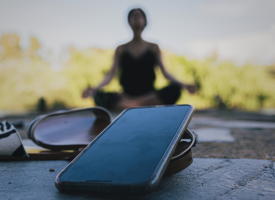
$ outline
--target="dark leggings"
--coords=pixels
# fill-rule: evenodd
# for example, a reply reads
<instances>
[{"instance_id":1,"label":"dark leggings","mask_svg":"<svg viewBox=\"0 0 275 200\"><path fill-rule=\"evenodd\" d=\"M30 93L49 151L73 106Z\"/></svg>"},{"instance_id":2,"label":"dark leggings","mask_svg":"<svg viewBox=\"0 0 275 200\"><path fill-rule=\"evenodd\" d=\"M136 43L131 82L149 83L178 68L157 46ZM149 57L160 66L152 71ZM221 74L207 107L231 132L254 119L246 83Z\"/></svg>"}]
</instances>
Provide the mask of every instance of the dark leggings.
<instances>
[{"instance_id":1,"label":"dark leggings","mask_svg":"<svg viewBox=\"0 0 275 200\"><path fill-rule=\"evenodd\" d=\"M158 96L163 104L175 104L176 102L179 98L181 94L181 88L179 85L175 84L171 84L159 90L155 90ZM118 93L98 91L95 95L94 98L96 105L104 107L108 109L113 109L115 104L120 100L120 97Z\"/></svg>"}]
</instances>

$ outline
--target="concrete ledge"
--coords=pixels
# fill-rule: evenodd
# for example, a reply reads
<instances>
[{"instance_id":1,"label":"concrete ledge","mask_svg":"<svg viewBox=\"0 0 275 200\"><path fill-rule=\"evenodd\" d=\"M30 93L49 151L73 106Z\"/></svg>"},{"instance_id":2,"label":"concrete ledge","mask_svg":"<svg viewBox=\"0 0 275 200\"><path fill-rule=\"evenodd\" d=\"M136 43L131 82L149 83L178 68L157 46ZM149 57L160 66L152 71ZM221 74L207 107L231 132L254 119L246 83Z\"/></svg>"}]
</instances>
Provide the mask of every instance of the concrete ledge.
<instances>
[{"instance_id":1,"label":"concrete ledge","mask_svg":"<svg viewBox=\"0 0 275 200\"><path fill-rule=\"evenodd\" d=\"M204 159L195 159L192 165L183 171L170 177L163 179L157 189L151 193L146 195L140 196L97 195L93 194L65 194L60 192L55 188L54 181L56 175L69 163L65 161L40 161L18 162L0 162L0 167L1 171L0 178L0 199L82 199L173 199L245 199L274 199L275 195L275 166L274 162L266 160L238 159ZM53 172L48 171L51 168L56 170Z\"/></svg>"}]
</instances>

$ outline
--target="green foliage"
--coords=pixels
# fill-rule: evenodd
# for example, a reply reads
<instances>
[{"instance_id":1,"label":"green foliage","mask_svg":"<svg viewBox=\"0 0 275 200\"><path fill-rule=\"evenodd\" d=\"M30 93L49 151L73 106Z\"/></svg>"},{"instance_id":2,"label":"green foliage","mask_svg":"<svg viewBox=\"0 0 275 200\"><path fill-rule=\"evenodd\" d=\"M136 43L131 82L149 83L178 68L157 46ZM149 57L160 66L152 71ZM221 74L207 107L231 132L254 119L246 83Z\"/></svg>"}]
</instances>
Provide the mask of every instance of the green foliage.
<instances>
[{"instance_id":1,"label":"green foliage","mask_svg":"<svg viewBox=\"0 0 275 200\"><path fill-rule=\"evenodd\" d=\"M69 58L63 67L63 70L59 72L52 70L50 63L46 62L38 53L41 45L35 37L30 38L30 44L28 49L22 49L19 44L20 38L15 34L3 34L0 40L0 110L26 110L35 109L38 104L38 100L43 97L45 99L47 107L58 109L93 106L94 102L90 99L81 99L81 92L88 86L94 87L99 84L110 69L113 59L114 51L109 49L103 50L95 48L83 49L68 49ZM196 84L198 91L194 96L185 91L177 103L181 104L186 103L192 104L197 108L201 109L214 107L219 108L225 108L229 109L234 108L249 110L255 110L261 108L266 108L275 107L275 93L273 92L275 84L274 70L274 66L257 66L249 64L242 66L237 66L233 63L229 61L219 61L217 54L204 60L190 60L183 56L172 54L164 53L164 63L168 71L178 79L183 82ZM160 88L168 84L168 82L157 67L156 71L157 77L155 84L156 88ZM107 91L122 91L117 78L103 89Z\"/></svg>"},{"instance_id":2,"label":"green foliage","mask_svg":"<svg viewBox=\"0 0 275 200\"><path fill-rule=\"evenodd\" d=\"M66 79L59 73L54 72L51 68L49 63L43 61L40 57L37 52L39 45L37 43L35 49L31 44L29 49L22 49L18 46L19 42L18 36L14 34L9 35L3 35L1 39L1 49L5 49L0 52L0 92L1 96L0 101L0 110L26 110L35 109L38 99L44 96L50 105L55 100L52 98L59 98L59 91L66 87L65 83ZM14 39L17 43L11 42L12 45L5 40L12 40Z\"/></svg>"},{"instance_id":3,"label":"green foliage","mask_svg":"<svg viewBox=\"0 0 275 200\"><path fill-rule=\"evenodd\" d=\"M89 106L94 105L90 99L81 99L81 92L89 86L94 87L98 85L101 82L105 75L109 70L113 60L113 56L114 52L113 50L102 50L94 48L89 49L81 50L71 49L70 54L70 59L66 64L64 69L62 73L65 78L66 78L67 82L67 86L64 92L65 92L66 99L63 100L67 102L69 106L76 107ZM118 91L120 87L118 83L117 79L115 79L106 87L103 89L110 91ZM70 101L67 100L70 99Z\"/></svg>"},{"instance_id":4,"label":"green foliage","mask_svg":"<svg viewBox=\"0 0 275 200\"><path fill-rule=\"evenodd\" d=\"M275 100L275 94L273 91L275 84L275 79L270 77L270 75L267 71L265 66L257 66L248 64L243 66L237 66L228 61L218 61L217 57L212 58L208 58L202 61L194 60L186 60L184 57L167 55L168 59L167 65L173 66L174 68L170 70L178 78L182 77L181 80L194 83L198 86L199 92L195 95L183 94L178 103L190 103L196 105L200 108L218 107L217 102L216 103L217 97L222 101L226 108L235 108L249 110L253 110L265 107L274 107L275 105L274 98ZM181 72L183 68L185 71Z\"/></svg>"}]
</instances>

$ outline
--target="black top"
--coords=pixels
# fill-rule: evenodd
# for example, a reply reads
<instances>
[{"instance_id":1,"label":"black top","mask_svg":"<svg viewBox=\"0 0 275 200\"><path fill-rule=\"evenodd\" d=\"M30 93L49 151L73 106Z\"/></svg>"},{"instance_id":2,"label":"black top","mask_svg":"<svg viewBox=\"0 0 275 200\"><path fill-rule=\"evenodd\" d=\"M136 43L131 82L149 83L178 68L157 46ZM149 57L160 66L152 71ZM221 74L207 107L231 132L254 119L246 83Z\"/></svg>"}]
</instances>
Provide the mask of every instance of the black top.
<instances>
[{"instance_id":1,"label":"black top","mask_svg":"<svg viewBox=\"0 0 275 200\"><path fill-rule=\"evenodd\" d=\"M154 68L157 64L157 60L155 54L148 47L142 54L137 57L133 56L129 51L130 50L125 50L122 54L120 58L120 75L119 80L124 92L125 93L131 96L137 96L145 94L151 91L154 91L154 87L155 73Z\"/></svg>"}]
</instances>

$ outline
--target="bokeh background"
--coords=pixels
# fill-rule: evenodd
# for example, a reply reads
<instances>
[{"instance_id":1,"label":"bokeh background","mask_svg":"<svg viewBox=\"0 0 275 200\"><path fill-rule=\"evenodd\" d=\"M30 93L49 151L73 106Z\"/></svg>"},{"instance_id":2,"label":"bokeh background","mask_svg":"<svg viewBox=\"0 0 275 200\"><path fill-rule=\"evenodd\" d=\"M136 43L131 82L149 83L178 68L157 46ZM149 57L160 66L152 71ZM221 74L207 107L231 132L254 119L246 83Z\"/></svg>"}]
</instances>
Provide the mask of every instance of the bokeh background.
<instances>
[{"instance_id":1,"label":"bokeh background","mask_svg":"<svg viewBox=\"0 0 275 200\"><path fill-rule=\"evenodd\" d=\"M46 103L47 109L58 109L93 106L94 102L90 99L81 99L81 93L88 85L95 86L101 81L110 68L116 46L131 40L132 34L127 22L128 11L133 8L140 7L147 13L148 25L145 30L143 36L145 40L159 44L163 54L164 63L168 71L181 81L196 84L199 90L197 94L191 95L184 91L178 103L187 103L192 104L198 109L220 108L256 111L275 108L275 0L202 0L186 1L172 0L168 1L156 0L124 0L108 1L80 0L76 1L66 0L0 0L0 112L17 111L33 111L37 109L39 99L43 98ZM109 91L122 91L116 79L103 89ZM157 72L156 88L162 87L167 83L158 69Z\"/></svg>"}]
</instances>

